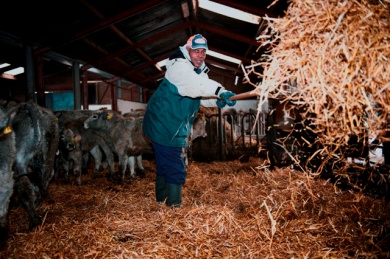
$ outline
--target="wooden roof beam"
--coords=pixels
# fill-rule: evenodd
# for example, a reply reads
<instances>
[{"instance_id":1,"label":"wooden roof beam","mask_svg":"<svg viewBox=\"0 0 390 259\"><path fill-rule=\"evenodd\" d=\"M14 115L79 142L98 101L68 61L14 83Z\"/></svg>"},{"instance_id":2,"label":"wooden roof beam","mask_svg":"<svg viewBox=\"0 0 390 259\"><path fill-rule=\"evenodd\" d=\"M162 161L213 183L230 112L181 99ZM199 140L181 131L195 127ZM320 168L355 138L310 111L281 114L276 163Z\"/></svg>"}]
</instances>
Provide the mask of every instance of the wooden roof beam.
<instances>
[{"instance_id":1,"label":"wooden roof beam","mask_svg":"<svg viewBox=\"0 0 390 259\"><path fill-rule=\"evenodd\" d=\"M148 1L144 1L139 5L131 9L127 9L127 10L119 14L104 20L89 27L75 34L70 38L62 40L62 43L56 46L48 46L42 47L34 51L34 55L39 55L51 50L67 45L73 42L81 39L89 35L106 28L112 25L128 18L142 11L144 11L158 5L168 1L169 0L150 0Z\"/></svg>"}]
</instances>

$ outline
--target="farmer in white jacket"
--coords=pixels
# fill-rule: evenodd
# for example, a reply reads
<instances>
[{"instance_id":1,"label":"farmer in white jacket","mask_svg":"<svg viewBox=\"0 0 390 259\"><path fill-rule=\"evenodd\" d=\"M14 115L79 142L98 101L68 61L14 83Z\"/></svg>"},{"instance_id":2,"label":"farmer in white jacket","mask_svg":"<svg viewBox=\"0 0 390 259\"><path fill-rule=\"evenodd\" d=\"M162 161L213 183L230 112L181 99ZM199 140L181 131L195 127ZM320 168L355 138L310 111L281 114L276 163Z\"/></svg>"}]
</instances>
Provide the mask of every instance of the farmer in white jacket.
<instances>
[{"instance_id":1,"label":"farmer in white jacket","mask_svg":"<svg viewBox=\"0 0 390 259\"><path fill-rule=\"evenodd\" d=\"M171 54L166 64L167 71L163 80L148 102L146 111L143 122L143 132L152 142L154 149L157 172L155 189L157 202L164 202L169 206L180 207L182 198L182 186L185 182L186 178L186 171L184 161L182 155L182 149L187 145L186 140L190 133L191 128L200 106L223 108L225 105L233 106L237 103L228 99L236 94L232 92L228 91L219 83L213 80L209 79L207 74L209 70L205 64L206 52L208 49L207 41L201 34L196 34L188 39L187 43Z\"/></svg>"}]
</instances>

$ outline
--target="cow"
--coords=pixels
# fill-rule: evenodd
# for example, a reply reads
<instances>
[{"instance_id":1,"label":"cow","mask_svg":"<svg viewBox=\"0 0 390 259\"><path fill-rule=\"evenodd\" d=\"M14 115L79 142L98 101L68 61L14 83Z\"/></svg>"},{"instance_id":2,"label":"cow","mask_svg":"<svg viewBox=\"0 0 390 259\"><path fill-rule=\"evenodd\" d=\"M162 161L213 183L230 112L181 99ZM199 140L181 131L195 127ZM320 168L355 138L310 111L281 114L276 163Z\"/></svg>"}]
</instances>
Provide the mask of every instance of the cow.
<instances>
[{"instance_id":1,"label":"cow","mask_svg":"<svg viewBox=\"0 0 390 259\"><path fill-rule=\"evenodd\" d=\"M200 137L204 138L207 137L207 133L206 126L207 123L205 115L202 113L198 113L195 119L188 138L187 139L187 145L183 150L183 156L182 154L185 164L185 166L188 167L189 160L191 159L192 145L193 141L197 138Z\"/></svg>"},{"instance_id":2,"label":"cow","mask_svg":"<svg viewBox=\"0 0 390 259\"><path fill-rule=\"evenodd\" d=\"M128 117L141 117L145 115L146 110L144 109L138 109L134 110L132 109L131 111L123 114L123 117L127 118Z\"/></svg>"},{"instance_id":3,"label":"cow","mask_svg":"<svg viewBox=\"0 0 390 259\"><path fill-rule=\"evenodd\" d=\"M12 129L15 137L15 150L14 173L13 177L15 194L17 195L28 215L29 226L30 230L41 224L42 220L37 210L43 200L48 194L48 186L53 176L54 161L58 146L59 134L57 122L53 112L31 101L29 102L21 103L14 107L15 114L9 125ZM4 181L8 181L5 185L12 186L12 182L8 176ZM2 182L2 186L6 182Z\"/></svg>"},{"instance_id":4,"label":"cow","mask_svg":"<svg viewBox=\"0 0 390 259\"><path fill-rule=\"evenodd\" d=\"M64 124L60 139L62 151L67 154L77 168L74 172L77 177L77 184L80 185L81 183L81 170L82 162L81 158L83 154L89 154L93 157L95 166L94 167L93 177L96 177L98 175L100 166L102 159L102 155L104 154L106 158L107 163L110 169L112 175L115 171L115 167L114 154L107 142L103 137L93 130L88 130L84 128L84 120L79 119L77 120L69 121ZM81 156L75 156L71 153L81 154Z\"/></svg>"},{"instance_id":5,"label":"cow","mask_svg":"<svg viewBox=\"0 0 390 259\"><path fill-rule=\"evenodd\" d=\"M135 156L130 156L128 159L128 165L130 173L130 176L134 176L136 175L135 170L135 165L137 162L140 177L143 178L146 176L142 161L142 153L141 155ZM123 114L124 118L139 117L144 116L145 112L145 110L143 109L136 109L138 110L133 110L129 112Z\"/></svg>"},{"instance_id":6,"label":"cow","mask_svg":"<svg viewBox=\"0 0 390 259\"><path fill-rule=\"evenodd\" d=\"M82 160L83 152L81 146L80 136L76 136L71 129L67 128L63 128L60 133L59 144L59 149L61 156L60 158L65 172L65 180L69 182L69 171L73 168L73 172L76 177L76 181L77 185L81 185L81 174Z\"/></svg>"},{"instance_id":7,"label":"cow","mask_svg":"<svg viewBox=\"0 0 390 259\"><path fill-rule=\"evenodd\" d=\"M98 111L90 110L58 110L54 112L54 113L57 118L57 121L59 125L60 131L62 128L67 122L77 120L84 120L89 117L93 114L97 112Z\"/></svg>"},{"instance_id":8,"label":"cow","mask_svg":"<svg viewBox=\"0 0 390 259\"><path fill-rule=\"evenodd\" d=\"M65 161L65 166L70 161L73 162L73 167L74 173L77 177L76 181L78 185L81 185L81 178L82 156L86 153L90 153L94 160L94 167L93 178L98 175L103 153L110 168L111 174L115 174L115 166L114 155L109 145L103 137L93 130L88 130L84 128L83 120L78 119L78 120L69 121L64 124L60 136L60 149L64 156L68 161Z\"/></svg>"},{"instance_id":9,"label":"cow","mask_svg":"<svg viewBox=\"0 0 390 259\"><path fill-rule=\"evenodd\" d=\"M143 166L142 159L142 154L141 154L137 156L130 156L128 159L128 165L130 173L130 176L134 178L136 174L135 171L135 165L137 162L138 168L138 174L141 178L145 178L146 176L146 174Z\"/></svg>"},{"instance_id":10,"label":"cow","mask_svg":"<svg viewBox=\"0 0 390 259\"><path fill-rule=\"evenodd\" d=\"M6 247L6 242L8 234L8 212L10 200L12 196L13 192L14 185L13 172L12 167L15 161L16 155L15 139L15 135L13 130L11 126L11 122L15 113L13 110L9 112L3 112L0 108L0 251Z\"/></svg>"},{"instance_id":11,"label":"cow","mask_svg":"<svg viewBox=\"0 0 390 259\"><path fill-rule=\"evenodd\" d=\"M54 112L57 118L58 124L61 132L66 124L75 121L83 121L98 111L94 110L58 110ZM106 155L105 165L108 165L110 167L111 173L114 173L114 167L113 162L111 162L111 158L113 155L107 153L106 150L101 150L103 147L96 146L88 153L83 153L83 161L87 161L90 155L95 159L102 156L101 151L103 151L104 155ZM62 151L60 151L58 164L63 161L61 154ZM59 165L57 165L56 172L58 171ZM99 167L99 164L95 163L95 166ZM110 161L107 161L108 158Z\"/></svg>"},{"instance_id":12,"label":"cow","mask_svg":"<svg viewBox=\"0 0 390 259\"><path fill-rule=\"evenodd\" d=\"M63 132L65 124L76 120L84 120L96 112L97 111L91 110L58 110L53 112L56 116L60 133L60 137ZM68 180L69 163L65 157L67 156L67 151L63 145L64 143L63 139L60 138L59 151L56 157L55 166L55 174L54 178L57 180L61 165L65 175L65 179ZM84 157L89 155L85 154ZM84 160L88 160L85 157Z\"/></svg>"},{"instance_id":13,"label":"cow","mask_svg":"<svg viewBox=\"0 0 390 259\"><path fill-rule=\"evenodd\" d=\"M143 134L142 130L143 116L137 117L129 117L127 118L119 114L106 111L101 111L84 120L84 127L87 129L91 129L95 130L106 139L113 151L118 157L121 170L121 179L123 182L127 166L129 157L142 155L143 152L152 152L152 147L150 142ZM133 178L136 175L129 175Z\"/></svg>"}]
</instances>

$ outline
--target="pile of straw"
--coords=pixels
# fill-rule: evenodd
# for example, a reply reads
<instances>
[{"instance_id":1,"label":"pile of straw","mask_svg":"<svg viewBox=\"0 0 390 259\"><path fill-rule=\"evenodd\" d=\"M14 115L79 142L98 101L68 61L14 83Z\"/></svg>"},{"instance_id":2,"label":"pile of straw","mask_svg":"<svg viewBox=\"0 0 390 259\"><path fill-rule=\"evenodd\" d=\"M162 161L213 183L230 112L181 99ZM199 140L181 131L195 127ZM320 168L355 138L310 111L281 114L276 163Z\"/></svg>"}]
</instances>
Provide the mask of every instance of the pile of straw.
<instances>
[{"instance_id":1,"label":"pile of straw","mask_svg":"<svg viewBox=\"0 0 390 259\"><path fill-rule=\"evenodd\" d=\"M314 133L319 135L318 143L323 147L321 154L326 157L338 157L341 147L346 146L351 136L358 136L360 141L365 141L366 134L379 135L380 141L385 141L383 131L387 128L390 118L390 19L390 0L334 0L314 1L292 0L284 18L265 18L268 26L259 37L259 51L267 51L262 58L244 69L247 74L256 74L261 78L261 82L248 82L255 87L255 91L259 96L259 110L269 97L280 99L284 103L294 104L295 107L307 107L307 111L302 115L304 120L310 118Z\"/></svg>"},{"instance_id":2,"label":"pile of straw","mask_svg":"<svg viewBox=\"0 0 390 259\"><path fill-rule=\"evenodd\" d=\"M261 159L252 157L245 164L236 161L207 163L194 162L189 165L187 181L183 188L183 201L181 209L172 209L155 202L154 184L155 166L153 161L144 161L146 178L126 179L122 185L116 185L104 177L92 178L92 172L82 176L82 186L76 186L73 177L70 184L61 180L53 182L49 185L50 198L45 200L39 210L44 220L42 225L32 231L28 230L27 215L18 203L13 203L10 216L10 236L7 250L0 252L0 258L195 258L388 258L390 254L390 219L388 202L367 197L360 193L338 190L333 184L290 169L279 169L269 171Z\"/></svg>"}]
</instances>

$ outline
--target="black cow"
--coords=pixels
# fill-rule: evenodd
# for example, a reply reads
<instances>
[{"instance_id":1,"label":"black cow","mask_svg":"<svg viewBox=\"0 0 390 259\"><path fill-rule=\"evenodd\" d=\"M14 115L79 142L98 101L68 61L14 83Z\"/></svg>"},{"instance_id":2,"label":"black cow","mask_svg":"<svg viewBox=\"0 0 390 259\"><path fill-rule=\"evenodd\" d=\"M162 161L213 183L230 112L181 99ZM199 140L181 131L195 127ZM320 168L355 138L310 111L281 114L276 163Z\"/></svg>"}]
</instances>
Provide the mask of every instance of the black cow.
<instances>
[{"instance_id":1,"label":"black cow","mask_svg":"<svg viewBox=\"0 0 390 259\"><path fill-rule=\"evenodd\" d=\"M6 113L0 110L0 250L6 247L6 241L8 234L8 212L9 204L11 197L13 193L14 183L12 167L15 161L16 154L15 139L15 135L11 126L11 122L16 111L11 111Z\"/></svg>"},{"instance_id":2,"label":"black cow","mask_svg":"<svg viewBox=\"0 0 390 259\"><path fill-rule=\"evenodd\" d=\"M55 155L58 149L59 133L56 118L50 110L39 106L32 102L19 104L19 110L17 115L13 121L12 126L15 132L16 144L16 152L15 175L16 185L18 193L21 197L22 202L28 213L29 217L29 226L32 228L40 224L41 220L36 211L43 197L47 196L47 190L49 183L53 176L53 170Z\"/></svg>"},{"instance_id":3,"label":"black cow","mask_svg":"<svg viewBox=\"0 0 390 259\"><path fill-rule=\"evenodd\" d=\"M15 115L10 122L10 126L15 134L15 149L16 153L15 158L13 179L14 181L14 189L28 214L29 227L31 229L41 224L42 220L37 210L40 205L43 198L47 196L47 189L53 175L53 169L55 156L58 147L59 135L56 118L51 111L32 102L18 104L14 109ZM12 179L8 184L12 184Z\"/></svg>"}]
</instances>

